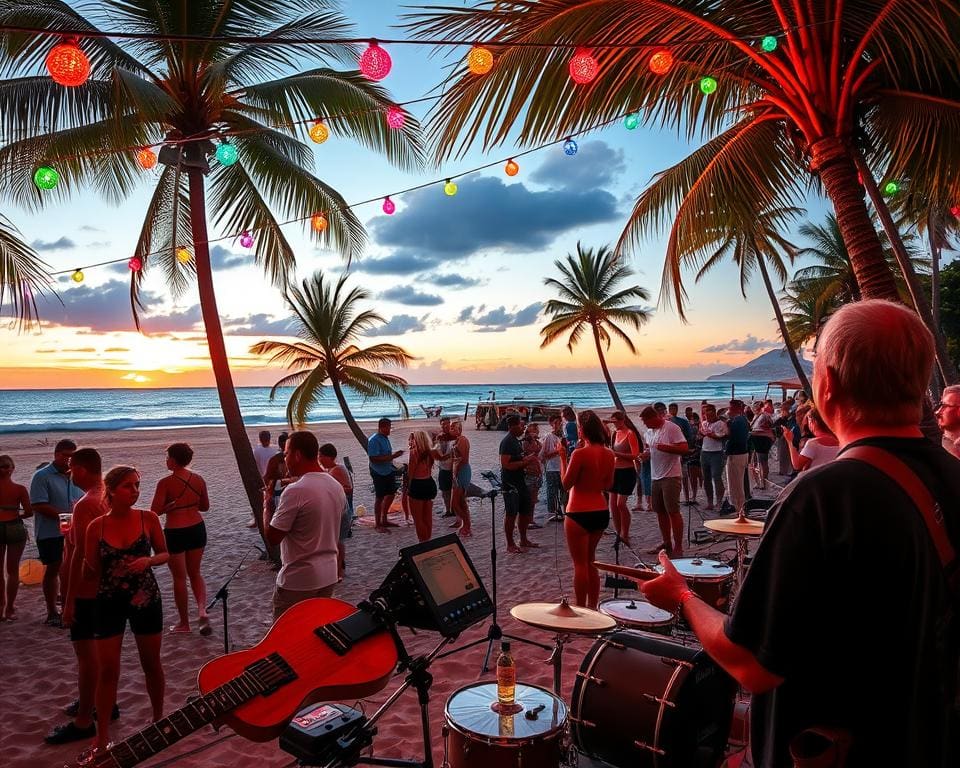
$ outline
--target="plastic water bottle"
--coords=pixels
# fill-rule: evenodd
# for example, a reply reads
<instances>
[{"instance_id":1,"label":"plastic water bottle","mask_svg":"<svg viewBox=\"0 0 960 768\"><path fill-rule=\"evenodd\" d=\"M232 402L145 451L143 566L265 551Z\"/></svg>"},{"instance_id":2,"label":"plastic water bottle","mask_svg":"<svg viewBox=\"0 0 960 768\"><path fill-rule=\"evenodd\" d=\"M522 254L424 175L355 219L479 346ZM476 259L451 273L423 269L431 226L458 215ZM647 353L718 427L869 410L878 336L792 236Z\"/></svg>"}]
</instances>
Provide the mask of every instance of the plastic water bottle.
<instances>
[{"instance_id":1,"label":"plastic water bottle","mask_svg":"<svg viewBox=\"0 0 960 768\"><path fill-rule=\"evenodd\" d=\"M515 703L516 671L515 663L510 651L510 641L503 641L501 645L501 652L497 660L496 670L497 674L497 695L499 704L511 706Z\"/></svg>"}]
</instances>

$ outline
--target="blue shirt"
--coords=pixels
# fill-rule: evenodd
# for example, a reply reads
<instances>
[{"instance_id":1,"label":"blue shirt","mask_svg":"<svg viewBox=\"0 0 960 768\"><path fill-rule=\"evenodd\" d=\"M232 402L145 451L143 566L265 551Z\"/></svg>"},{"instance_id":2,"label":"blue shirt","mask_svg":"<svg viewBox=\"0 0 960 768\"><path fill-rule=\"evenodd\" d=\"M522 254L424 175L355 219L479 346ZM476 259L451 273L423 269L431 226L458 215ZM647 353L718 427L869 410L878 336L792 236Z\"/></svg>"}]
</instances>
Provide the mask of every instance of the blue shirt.
<instances>
[{"instance_id":1,"label":"blue shirt","mask_svg":"<svg viewBox=\"0 0 960 768\"><path fill-rule=\"evenodd\" d=\"M729 436L726 443L725 452L726 456L735 455L740 455L748 453L748 441L750 430L750 426L744 415L738 415L728 420Z\"/></svg>"},{"instance_id":2,"label":"blue shirt","mask_svg":"<svg viewBox=\"0 0 960 768\"><path fill-rule=\"evenodd\" d=\"M393 451L389 438L377 432L368 439L368 443L367 452L369 457L392 455ZM369 465L371 473L385 476L392 475L394 472L392 461L380 462L369 461Z\"/></svg>"},{"instance_id":3,"label":"blue shirt","mask_svg":"<svg viewBox=\"0 0 960 768\"><path fill-rule=\"evenodd\" d=\"M691 446L695 443L695 435L689 421L685 418L678 415L669 417L670 421L680 427L687 442Z\"/></svg>"},{"instance_id":4,"label":"blue shirt","mask_svg":"<svg viewBox=\"0 0 960 768\"><path fill-rule=\"evenodd\" d=\"M30 488L30 500L32 505L41 504L49 504L62 513L72 513L73 506L85 493L71 482L69 473L60 471L51 463L34 472ZM38 541L62 536L59 526L59 520L35 513L34 517L35 539Z\"/></svg>"},{"instance_id":5,"label":"blue shirt","mask_svg":"<svg viewBox=\"0 0 960 768\"><path fill-rule=\"evenodd\" d=\"M574 450L579 439L577 424L575 420L571 421L563 421L563 431L568 443L568 454Z\"/></svg>"}]
</instances>

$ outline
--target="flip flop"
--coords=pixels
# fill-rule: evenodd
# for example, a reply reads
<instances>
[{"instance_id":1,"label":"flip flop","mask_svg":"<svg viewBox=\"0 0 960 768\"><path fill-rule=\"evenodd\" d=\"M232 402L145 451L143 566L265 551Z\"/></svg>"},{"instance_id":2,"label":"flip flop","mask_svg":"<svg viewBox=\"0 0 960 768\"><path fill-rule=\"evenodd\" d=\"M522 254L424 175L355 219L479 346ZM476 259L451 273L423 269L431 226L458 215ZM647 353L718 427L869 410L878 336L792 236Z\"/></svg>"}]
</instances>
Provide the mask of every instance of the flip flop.
<instances>
[{"instance_id":1,"label":"flip flop","mask_svg":"<svg viewBox=\"0 0 960 768\"><path fill-rule=\"evenodd\" d=\"M184 627L180 625L173 625L168 628L168 632L172 634L187 634L192 632L191 627Z\"/></svg>"},{"instance_id":2,"label":"flip flop","mask_svg":"<svg viewBox=\"0 0 960 768\"><path fill-rule=\"evenodd\" d=\"M199 617L198 623L199 627L199 634L203 636L208 636L212 634L212 628L210 624L209 618L207 616Z\"/></svg>"}]
</instances>

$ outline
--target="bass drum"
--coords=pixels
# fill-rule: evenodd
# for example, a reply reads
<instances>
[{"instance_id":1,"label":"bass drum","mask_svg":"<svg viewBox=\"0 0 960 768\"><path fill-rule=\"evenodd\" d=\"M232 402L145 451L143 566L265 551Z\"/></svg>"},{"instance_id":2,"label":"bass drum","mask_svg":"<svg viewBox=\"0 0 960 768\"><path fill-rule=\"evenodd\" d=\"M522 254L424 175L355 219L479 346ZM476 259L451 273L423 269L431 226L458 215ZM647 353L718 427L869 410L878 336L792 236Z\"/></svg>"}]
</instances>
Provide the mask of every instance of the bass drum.
<instances>
[{"instance_id":1,"label":"bass drum","mask_svg":"<svg viewBox=\"0 0 960 768\"><path fill-rule=\"evenodd\" d=\"M632 630L624 630L600 639L591 648L580 667L572 694L570 719L574 744L581 753L620 768L715 768L724 753L730 728L736 683L701 650L682 646L667 639Z\"/></svg>"}]
</instances>

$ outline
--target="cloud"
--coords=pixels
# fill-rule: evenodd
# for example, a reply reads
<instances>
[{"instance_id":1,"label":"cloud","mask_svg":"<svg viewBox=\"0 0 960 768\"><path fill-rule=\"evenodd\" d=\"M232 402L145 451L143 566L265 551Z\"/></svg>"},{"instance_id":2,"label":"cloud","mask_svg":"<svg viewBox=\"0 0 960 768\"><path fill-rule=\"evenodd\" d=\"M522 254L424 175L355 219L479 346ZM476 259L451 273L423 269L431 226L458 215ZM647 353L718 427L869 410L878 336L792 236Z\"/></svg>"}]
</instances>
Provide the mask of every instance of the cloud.
<instances>
[{"instance_id":1,"label":"cloud","mask_svg":"<svg viewBox=\"0 0 960 768\"><path fill-rule=\"evenodd\" d=\"M143 317L142 324L147 333L169 333L189 331L195 330L202 320L200 305L196 304L181 311L175 311L165 314L156 314Z\"/></svg>"},{"instance_id":2,"label":"cloud","mask_svg":"<svg viewBox=\"0 0 960 768\"><path fill-rule=\"evenodd\" d=\"M442 263L443 258L439 256L418 254L407 251L399 251L385 257L357 259L352 263L350 271L355 272L362 272L370 274L407 275L431 269Z\"/></svg>"},{"instance_id":3,"label":"cloud","mask_svg":"<svg viewBox=\"0 0 960 768\"><path fill-rule=\"evenodd\" d=\"M224 330L231 335L246 335L289 336L294 334L291 317L275 319L264 313L259 313L240 318L230 318L223 321Z\"/></svg>"},{"instance_id":4,"label":"cloud","mask_svg":"<svg viewBox=\"0 0 960 768\"><path fill-rule=\"evenodd\" d=\"M227 270L249 265L253 263L250 256L239 254L235 254L228 249L220 245L214 245L210 250L211 265L214 269L223 270Z\"/></svg>"},{"instance_id":5,"label":"cloud","mask_svg":"<svg viewBox=\"0 0 960 768\"><path fill-rule=\"evenodd\" d=\"M590 141L580 144L576 157L568 157L557 147L555 151L550 151L539 167L532 171L529 178L534 182L555 188L568 189L601 189L608 186L627 169L623 150L611 148L605 141Z\"/></svg>"},{"instance_id":6,"label":"cloud","mask_svg":"<svg viewBox=\"0 0 960 768\"><path fill-rule=\"evenodd\" d=\"M105 353L113 353L126 352L130 351L129 348L123 347L109 347L104 350Z\"/></svg>"},{"instance_id":7,"label":"cloud","mask_svg":"<svg viewBox=\"0 0 960 768\"><path fill-rule=\"evenodd\" d=\"M104 232L104 230L90 225L81 225L79 228L80 231L89 232Z\"/></svg>"},{"instance_id":8,"label":"cloud","mask_svg":"<svg viewBox=\"0 0 960 768\"><path fill-rule=\"evenodd\" d=\"M31 243L31 247L38 252L64 250L76 247L76 242L64 236L54 241L35 240Z\"/></svg>"},{"instance_id":9,"label":"cloud","mask_svg":"<svg viewBox=\"0 0 960 768\"><path fill-rule=\"evenodd\" d=\"M379 298L390 301L411 306L434 306L442 304L445 301L440 296L421 292L409 285L399 285L380 293Z\"/></svg>"},{"instance_id":10,"label":"cloud","mask_svg":"<svg viewBox=\"0 0 960 768\"><path fill-rule=\"evenodd\" d=\"M462 275L452 273L450 274L428 275L421 276L424 281L441 287L461 288L473 287L482 284L482 279L466 277Z\"/></svg>"},{"instance_id":11,"label":"cloud","mask_svg":"<svg viewBox=\"0 0 960 768\"><path fill-rule=\"evenodd\" d=\"M383 325L373 329L368 330L365 335L371 337L398 335L423 331L427 328L423 321L427 316L425 315L421 318L417 318L411 315L405 314L398 314L393 317Z\"/></svg>"},{"instance_id":12,"label":"cloud","mask_svg":"<svg viewBox=\"0 0 960 768\"><path fill-rule=\"evenodd\" d=\"M591 185L568 189L532 191L523 184L505 184L500 178L476 176L459 180L459 194L454 197L437 196L438 190L432 187L404 195L405 208L395 216L376 216L368 227L379 245L395 249L407 255L416 254L409 266L419 271L442 260L449 263L495 248L509 250L514 253L541 250L565 232L578 230L590 225L620 219L617 200L610 193ZM365 260L360 268L370 270L370 261L381 262L375 266L384 267L382 260Z\"/></svg>"},{"instance_id":13,"label":"cloud","mask_svg":"<svg viewBox=\"0 0 960 768\"><path fill-rule=\"evenodd\" d=\"M700 350L700 352L708 353L729 352L754 352L776 348L781 346L781 342L774 340L767 340L759 339L748 333L744 339L733 339L725 343L709 346Z\"/></svg>"},{"instance_id":14,"label":"cloud","mask_svg":"<svg viewBox=\"0 0 960 768\"><path fill-rule=\"evenodd\" d=\"M538 301L515 311L508 311L504 305L484 312L484 306L479 307L475 314L473 306L463 309L458 317L458 322L469 322L476 326L478 332L503 332L510 328L529 326L536 322L543 305Z\"/></svg>"}]
</instances>

